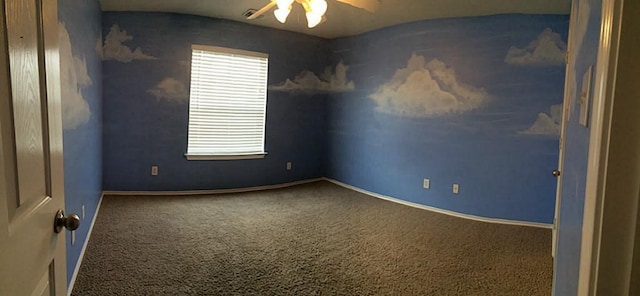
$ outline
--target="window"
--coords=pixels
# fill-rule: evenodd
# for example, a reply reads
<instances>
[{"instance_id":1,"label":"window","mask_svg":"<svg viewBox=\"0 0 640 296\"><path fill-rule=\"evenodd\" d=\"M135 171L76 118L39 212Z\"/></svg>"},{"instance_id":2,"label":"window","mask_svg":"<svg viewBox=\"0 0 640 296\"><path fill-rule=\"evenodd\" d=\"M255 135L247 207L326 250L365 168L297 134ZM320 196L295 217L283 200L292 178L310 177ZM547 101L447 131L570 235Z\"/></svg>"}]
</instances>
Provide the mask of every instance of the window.
<instances>
[{"instance_id":1,"label":"window","mask_svg":"<svg viewBox=\"0 0 640 296\"><path fill-rule=\"evenodd\" d=\"M191 77L187 155L188 160L230 159L261 158L266 154L264 150L268 54L219 47L192 45Z\"/></svg>"}]
</instances>

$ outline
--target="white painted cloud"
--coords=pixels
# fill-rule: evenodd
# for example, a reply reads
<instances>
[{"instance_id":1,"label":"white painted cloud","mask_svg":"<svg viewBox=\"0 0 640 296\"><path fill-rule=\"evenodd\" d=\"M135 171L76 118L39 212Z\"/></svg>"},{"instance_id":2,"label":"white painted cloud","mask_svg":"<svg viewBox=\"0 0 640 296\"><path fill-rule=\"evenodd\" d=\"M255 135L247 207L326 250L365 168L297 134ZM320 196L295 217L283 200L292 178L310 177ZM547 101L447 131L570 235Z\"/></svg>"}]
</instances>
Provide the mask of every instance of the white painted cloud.
<instances>
[{"instance_id":1,"label":"white painted cloud","mask_svg":"<svg viewBox=\"0 0 640 296\"><path fill-rule=\"evenodd\" d=\"M334 71L331 70L331 67L326 67L323 75L323 79L329 82L329 86L328 91L335 92L342 92L347 91L354 90L355 87L353 81L349 81L347 77L347 72L349 67L345 65L341 60L336 66Z\"/></svg>"},{"instance_id":2,"label":"white painted cloud","mask_svg":"<svg viewBox=\"0 0 640 296\"><path fill-rule=\"evenodd\" d=\"M59 23L59 45L61 80L62 111L63 119L63 129L74 129L83 124L87 123L90 119L91 113L88 103L83 97L82 90L92 84L92 81L88 74L87 70L86 59L74 56L72 52L70 36L63 23Z\"/></svg>"},{"instance_id":3,"label":"white painted cloud","mask_svg":"<svg viewBox=\"0 0 640 296\"><path fill-rule=\"evenodd\" d=\"M158 99L163 99L168 101L177 103L186 102L189 97L188 91L183 83L173 78L166 78L161 81L155 86L147 91Z\"/></svg>"},{"instance_id":4,"label":"white painted cloud","mask_svg":"<svg viewBox=\"0 0 640 296\"><path fill-rule=\"evenodd\" d=\"M513 46L509 49L507 54L504 60L506 64L521 66L527 66L538 65L542 66L551 65L563 65L565 62L565 57L567 48L567 44L562 40L560 35L548 28L538 35L537 39L533 41L526 47L521 49Z\"/></svg>"},{"instance_id":5,"label":"white painted cloud","mask_svg":"<svg viewBox=\"0 0 640 296\"><path fill-rule=\"evenodd\" d=\"M482 88L478 88L458 82L454 69L446 65L438 59L434 59L427 63L424 57L414 53L409 59L406 68L398 69L391 80L382 85L369 97L377 103L379 111L392 114L410 117L427 117L443 115L453 113L461 113L478 108L489 99L488 93Z\"/></svg>"},{"instance_id":6,"label":"white painted cloud","mask_svg":"<svg viewBox=\"0 0 640 296\"><path fill-rule=\"evenodd\" d=\"M123 44L125 42L133 39L133 36L127 35L126 31L120 29L118 25L114 24L111 28L105 39L103 48L104 60L115 60L126 63L136 60L147 60L156 59L158 58L145 54L139 47L134 50Z\"/></svg>"},{"instance_id":7,"label":"white painted cloud","mask_svg":"<svg viewBox=\"0 0 640 296\"><path fill-rule=\"evenodd\" d=\"M293 80L287 79L280 83L269 86L269 90L291 92L315 93L322 92L341 92L353 90L355 87L353 81L348 81L347 76L348 67L341 61L336 66L334 71L329 67L326 68L321 78L311 71L305 70L296 76Z\"/></svg>"},{"instance_id":8,"label":"white painted cloud","mask_svg":"<svg viewBox=\"0 0 640 296\"><path fill-rule=\"evenodd\" d=\"M563 108L562 104L558 104L551 106L549 114L543 112L539 113L537 119L529 129L519 132L523 134L536 135L560 135L561 130L562 112Z\"/></svg>"}]
</instances>

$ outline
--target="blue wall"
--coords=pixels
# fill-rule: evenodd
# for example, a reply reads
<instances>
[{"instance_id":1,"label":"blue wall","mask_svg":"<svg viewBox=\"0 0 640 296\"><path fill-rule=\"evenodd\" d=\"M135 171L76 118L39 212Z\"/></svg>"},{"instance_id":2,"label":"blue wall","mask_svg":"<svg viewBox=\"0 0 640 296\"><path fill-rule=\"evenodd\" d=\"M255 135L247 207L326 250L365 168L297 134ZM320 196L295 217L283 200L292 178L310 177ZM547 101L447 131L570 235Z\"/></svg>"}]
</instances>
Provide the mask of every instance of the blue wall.
<instances>
[{"instance_id":1,"label":"blue wall","mask_svg":"<svg viewBox=\"0 0 640 296\"><path fill-rule=\"evenodd\" d=\"M176 14L148 13L103 13L102 32L105 37L104 70L104 190L191 190L246 187L280 183L325 176L371 191L426 205L484 217L546 223L553 223L556 180L549 173L557 166L558 142L563 94L568 17L544 15L508 15L424 21L395 26L353 37L327 40L305 35L221 20ZM190 44L216 45L270 53L270 60L265 159L230 161L187 161L184 157L187 139ZM422 178L431 178L431 190L422 189ZM159 165L159 176L150 176L151 165ZM460 195L451 193L452 183L460 184ZM285 171L286 161L293 161L293 171Z\"/></svg>"},{"instance_id":2,"label":"blue wall","mask_svg":"<svg viewBox=\"0 0 640 296\"><path fill-rule=\"evenodd\" d=\"M348 79L353 79L355 91L331 95L328 104L328 177L374 192L417 203L484 217L546 223L553 223L556 181L550 172L557 167L559 136L565 72L564 58L568 29L568 16L536 15L500 15L494 16L423 21L387 28L353 37L337 39L331 44L333 64L340 61L349 66ZM431 190L422 189L423 178L431 179ZM452 183L460 183L460 194L452 194Z\"/></svg>"},{"instance_id":3,"label":"blue wall","mask_svg":"<svg viewBox=\"0 0 640 296\"><path fill-rule=\"evenodd\" d=\"M330 88L308 86L303 82L315 79L317 85L327 85L330 79L319 78L328 64L329 44L327 40L290 32L259 27L228 21L186 15L154 13L102 13L102 31L105 38L105 58L103 66L104 88L104 190L192 190L246 187L282 183L324 176L324 155L326 139L326 98ZM269 83L265 145L268 154L264 159L224 161L187 161L184 156L187 142L189 79L191 44L220 46L269 53ZM151 165L159 165L159 176L151 176ZM286 161L293 161L292 171L286 170Z\"/></svg>"},{"instance_id":4,"label":"blue wall","mask_svg":"<svg viewBox=\"0 0 640 296\"><path fill-rule=\"evenodd\" d=\"M555 295L577 295L577 288L581 248L582 224L585 196L586 178L590 129L579 124L579 105L576 103L582 89L582 79L589 66L593 66L593 74L597 70L595 66L597 56L601 17L601 1L591 0L573 0L573 6L572 17L576 17L575 26L572 30L572 45L575 49L570 57L567 74L569 95L572 97L571 112L565 133L566 142L563 165L561 202L558 226L559 237L557 246L556 269L554 273L554 289ZM590 90L593 95L593 82ZM589 101L593 100L592 94Z\"/></svg>"},{"instance_id":5,"label":"blue wall","mask_svg":"<svg viewBox=\"0 0 640 296\"><path fill-rule=\"evenodd\" d=\"M59 0L59 20L62 90L64 158L66 212L81 215L83 204L85 208L85 219L81 221L79 229L75 231L76 239L75 244L71 245L71 235L67 235L67 279L70 280L75 268L97 207L102 190L102 65L98 44L101 40L101 13L98 1L76 0Z\"/></svg>"}]
</instances>

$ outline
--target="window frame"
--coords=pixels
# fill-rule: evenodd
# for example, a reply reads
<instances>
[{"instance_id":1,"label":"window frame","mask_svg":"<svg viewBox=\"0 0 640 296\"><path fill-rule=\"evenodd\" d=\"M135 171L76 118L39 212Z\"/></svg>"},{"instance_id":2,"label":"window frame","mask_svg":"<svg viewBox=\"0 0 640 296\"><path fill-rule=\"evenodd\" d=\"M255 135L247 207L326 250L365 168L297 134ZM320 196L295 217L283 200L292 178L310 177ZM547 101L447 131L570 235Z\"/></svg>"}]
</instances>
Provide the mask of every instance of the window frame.
<instances>
[{"instance_id":1,"label":"window frame","mask_svg":"<svg viewBox=\"0 0 640 296\"><path fill-rule=\"evenodd\" d=\"M261 58L266 59L266 75L264 83L264 98L262 136L262 151L246 153L239 152L219 153L214 152L208 153L189 153L189 149L191 120L193 87L192 80L190 76L190 89L188 105L189 109L187 128L187 151L184 155L187 160L231 160L254 159L262 159L268 154L266 151L266 124L267 116L268 78L269 54L265 53L232 48L206 45L192 44L191 49L190 75L193 76L193 59L194 51L205 51L217 53L236 55L255 58Z\"/></svg>"}]
</instances>

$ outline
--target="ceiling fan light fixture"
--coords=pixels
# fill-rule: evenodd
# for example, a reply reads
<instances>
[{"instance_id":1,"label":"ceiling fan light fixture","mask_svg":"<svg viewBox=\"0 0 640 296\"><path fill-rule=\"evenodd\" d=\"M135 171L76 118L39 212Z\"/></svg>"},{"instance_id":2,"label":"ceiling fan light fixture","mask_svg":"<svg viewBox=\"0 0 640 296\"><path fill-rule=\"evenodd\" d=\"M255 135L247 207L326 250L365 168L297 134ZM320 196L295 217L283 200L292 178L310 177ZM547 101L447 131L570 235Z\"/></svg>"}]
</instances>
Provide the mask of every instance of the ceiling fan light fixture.
<instances>
[{"instance_id":1,"label":"ceiling fan light fixture","mask_svg":"<svg viewBox=\"0 0 640 296\"><path fill-rule=\"evenodd\" d=\"M276 0L277 8L279 9L274 10L274 15L278 21L284 24L285 23L287 18L290 13L292 8L291 6L295 0Z\"/></svg>"},{"instance_id":2,"label":"ceiling fan light fixture","mask_svg":"<svg viewBox=\"0 0 640 296\"><path fill-rule=\"evenodd\" d=\"M286 9L291 10L291 5L293 4L294 0L277 0L276 3L279 9Z\"/></svg>"},{"instance_id":3,"label":"ceiling fan light fixture","mask_svg":"<svg viewBox=\"0 0 640 296\"><path fill-rule=\"evenodd\" d=\"M308 24L308 28L312 28L316 26L322 22L324 18L324 14L326 13L327 9L327 4L325 0L302 0L301 3L305 9L306 13L306 16Z\"/></svg>"},{"instance_id":4,"label":"ceiling fan light fixture","mask_svg":"<svg viewBox=\"0 0 640 296\"><path fill-rule=\"evenodd\" d=\"M291 10L287 8L279 8L275 10L274 11L274 15L276 19L280 22L284 24L285 23L287 18L290 13Z\"/></svg>"},{"instance_id":5,"label":"ceiling fan light fixture","mask_svg":"<svg viewBox=\"0 0 640 296\"><path fill-rule=\"evenodd\" d=\"M310 10L310 12L317 15L322 16L326 13L327 9L327 2L324 0L308 0L308 6Z\"/></svg>"},{"instance_id":6,"label":"ceiling fan light fixture","mask_svg":"<svg viewBox=\"0 0 640 296\"><path fill-rule=\"evenodd\" d=\"M308 24L308 28L313 28L322 22L326 18L322 15L318 15L313 13L306 13L306 16Z\"/></svg>"}]
</instances>

